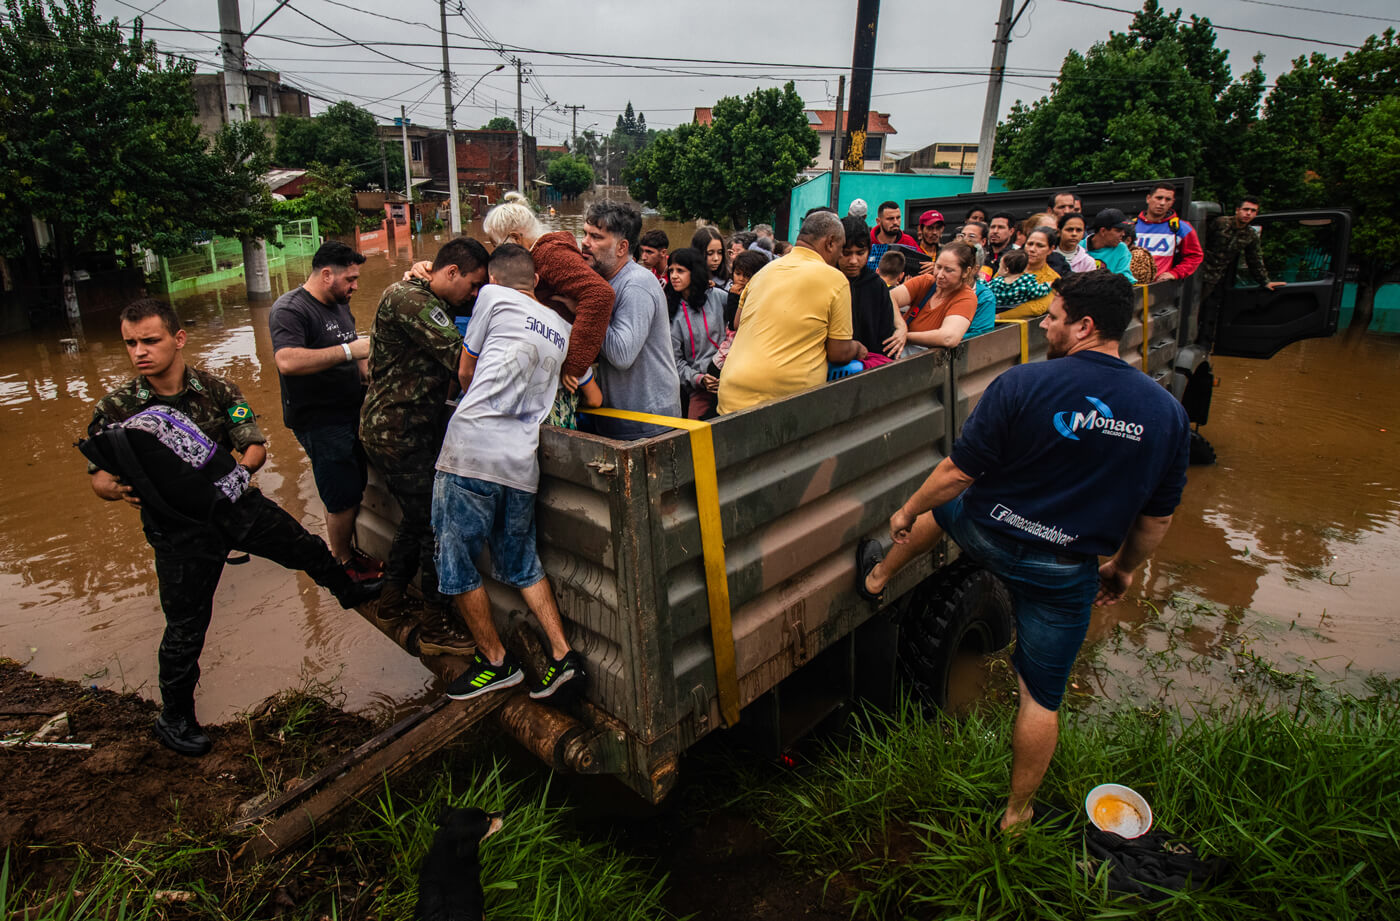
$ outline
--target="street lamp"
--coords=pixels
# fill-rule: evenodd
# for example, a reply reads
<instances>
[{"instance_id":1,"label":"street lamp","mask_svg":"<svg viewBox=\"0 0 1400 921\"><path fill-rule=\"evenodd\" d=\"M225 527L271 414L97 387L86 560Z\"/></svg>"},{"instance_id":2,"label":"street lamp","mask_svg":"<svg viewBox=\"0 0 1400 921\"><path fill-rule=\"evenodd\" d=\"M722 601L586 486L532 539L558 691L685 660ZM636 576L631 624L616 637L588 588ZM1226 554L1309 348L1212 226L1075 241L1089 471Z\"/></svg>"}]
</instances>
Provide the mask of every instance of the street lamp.
<instances>
[{"instance_id":1,"label":"street lamp","mask_svg":"<svg viewBox=\"0 0 1400 921\"><path fill-rule=\"evenodd\" d=\"M457 236L461 234L460 196L456 158L454 114L456 104L452 98L445 34L445 3L444 7L444 41L443 48L444 70L444 88L446 115L446 133L450 199L450 227L452 235ZM478 77L464 96L470 94L485 77L502 69L506 66L502 63Z\"/></svg>"},{"instance_id":2,"label":"street lamp","mask_svg":"<svg viewBox=\"0 0 1400 921\"><path fill-rule=\"evenodd\" d=\"M480 76L462 96L462 100L471 95L475 88L488 76L504 69L506 65L503 63L497 65L493 68ZM453 104L454 113L456 105L461 104L460 100Z\"/></svg>"}]
</instances>

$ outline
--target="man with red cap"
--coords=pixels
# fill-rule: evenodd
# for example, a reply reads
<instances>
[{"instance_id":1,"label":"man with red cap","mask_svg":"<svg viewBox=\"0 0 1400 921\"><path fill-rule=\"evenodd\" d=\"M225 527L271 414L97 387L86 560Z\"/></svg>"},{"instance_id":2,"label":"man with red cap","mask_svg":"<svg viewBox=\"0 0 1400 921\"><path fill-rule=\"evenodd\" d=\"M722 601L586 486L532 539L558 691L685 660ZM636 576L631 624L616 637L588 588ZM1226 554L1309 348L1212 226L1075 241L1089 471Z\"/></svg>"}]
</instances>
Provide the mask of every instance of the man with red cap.
<instances>
[{"instance_id":1,"label":"man with red cap","mask_svg":"<svg viewBox=\"0 0 1400 921\"><path fill-rule=\"evenodd\" d=\"M919 218L917 233L918 237L918 250L932 259L937 259L945 224L943 215L938 210L927 210Z\"/></svg>"}]
</instances>

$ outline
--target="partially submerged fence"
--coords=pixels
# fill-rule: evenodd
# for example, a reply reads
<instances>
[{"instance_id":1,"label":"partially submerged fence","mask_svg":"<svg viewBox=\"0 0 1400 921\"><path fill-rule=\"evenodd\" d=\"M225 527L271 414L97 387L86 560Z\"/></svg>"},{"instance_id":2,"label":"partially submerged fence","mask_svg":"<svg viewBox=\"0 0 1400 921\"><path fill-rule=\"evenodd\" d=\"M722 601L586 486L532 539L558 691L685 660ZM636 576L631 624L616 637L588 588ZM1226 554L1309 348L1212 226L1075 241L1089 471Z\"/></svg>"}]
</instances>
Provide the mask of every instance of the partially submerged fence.
<instances>
[{"instance_id":1,"label":"partially submerged fence","mask_svg":"<svg viewBox=\"0 0 1400 921\"><path fill-rule=\"evenodd\" d=\"M170 258L161 257L159 276L152 278L150 287L166 294L173 294L209 286L223 285L243 277L243 250L241 240L234 238L213 237L208 241L198 244L190 253ZM311 217L278 225L275 235L267 240L266 248L269 270L275 271L283 267L288 259L310 258L321 243L317 218Z\"/></svg>"}]
</instances>

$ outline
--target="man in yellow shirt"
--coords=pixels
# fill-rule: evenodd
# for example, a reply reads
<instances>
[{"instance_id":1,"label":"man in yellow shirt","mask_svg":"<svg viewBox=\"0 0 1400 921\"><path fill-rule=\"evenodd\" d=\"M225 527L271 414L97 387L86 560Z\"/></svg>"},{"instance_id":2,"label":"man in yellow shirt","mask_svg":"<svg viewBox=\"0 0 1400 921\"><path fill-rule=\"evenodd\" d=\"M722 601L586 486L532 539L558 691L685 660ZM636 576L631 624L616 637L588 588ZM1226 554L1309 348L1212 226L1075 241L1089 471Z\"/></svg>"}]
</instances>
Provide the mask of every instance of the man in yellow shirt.
<instances>
[{"instance_id":1,"label":"man in yellow shirt","mask_svg":"<svg viewBox=\"0 0 1400 921\"><path fill-rule=\"evenodd\" d=\"M827 362L844 363L866 357L866 347L853 340L849 282L836 266L846 240L840 218L832 211L817 211L804 219L793 251L762 269L746 284L739 305L738 328L720 378L718 406L721 414L735 412L820 385L827 378Z\"/></svg>"}]
</instances>

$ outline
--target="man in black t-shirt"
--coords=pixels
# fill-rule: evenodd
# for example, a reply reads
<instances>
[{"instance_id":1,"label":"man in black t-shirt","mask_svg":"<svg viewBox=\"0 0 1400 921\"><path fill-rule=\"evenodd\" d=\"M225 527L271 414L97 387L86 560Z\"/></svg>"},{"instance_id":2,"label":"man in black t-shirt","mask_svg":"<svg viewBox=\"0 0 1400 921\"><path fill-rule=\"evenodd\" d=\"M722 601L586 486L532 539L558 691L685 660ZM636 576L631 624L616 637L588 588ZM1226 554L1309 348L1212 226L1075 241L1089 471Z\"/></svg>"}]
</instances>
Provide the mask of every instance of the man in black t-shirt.
<instances>
[{"instance_id":1,"label":"man in black t-shirt","mask_svg":"<svg viewBox=\"0 0 1400 921\"><path fill-rule=\"evenodd\" d=\"M366 460L358 435L359 414L364 395L370 341L357 335L348 301L358 287L359 267L366 258L341 242L327 241L313 256L311 274L303 285L278 298L272 309L269 322L281 390L284 423L292 430L310 458L318 492L326 508L327 544L350 576L357 581L377 581L383 568L353 548L353 531L366 480Z\"/></svg>"},{"instance_id":2,"label":"man in black t-shirt","mask_svg":"<svg viewBox=\"0 0 1400 921\"><path fill-rule=\"evenodd\" d=\"M1055 296L1043 321L1050 361L1021 364L1002 373L986 389L950 453L889 521L894 545L883 560L876 541L862 541L858 551L858 592L878 602L889 579L919 553L927 553L947 534L971 558L998 576L1012 594L1017 640L1012 660L1021 694L1012 741L1011 790L1001 822L1003 830L1032 819L1034 798L1056 747L1059 708L1071 668L1086 635L1092 605L1116 602L1132 584L1134 572L1165 536L1186 481L1190 428L1184 409L1163 387L1119 358L1119 343L1133 315L1133 287L1120 275L1101 269L1056 280Z\"/></svg>"}]
</instances>

